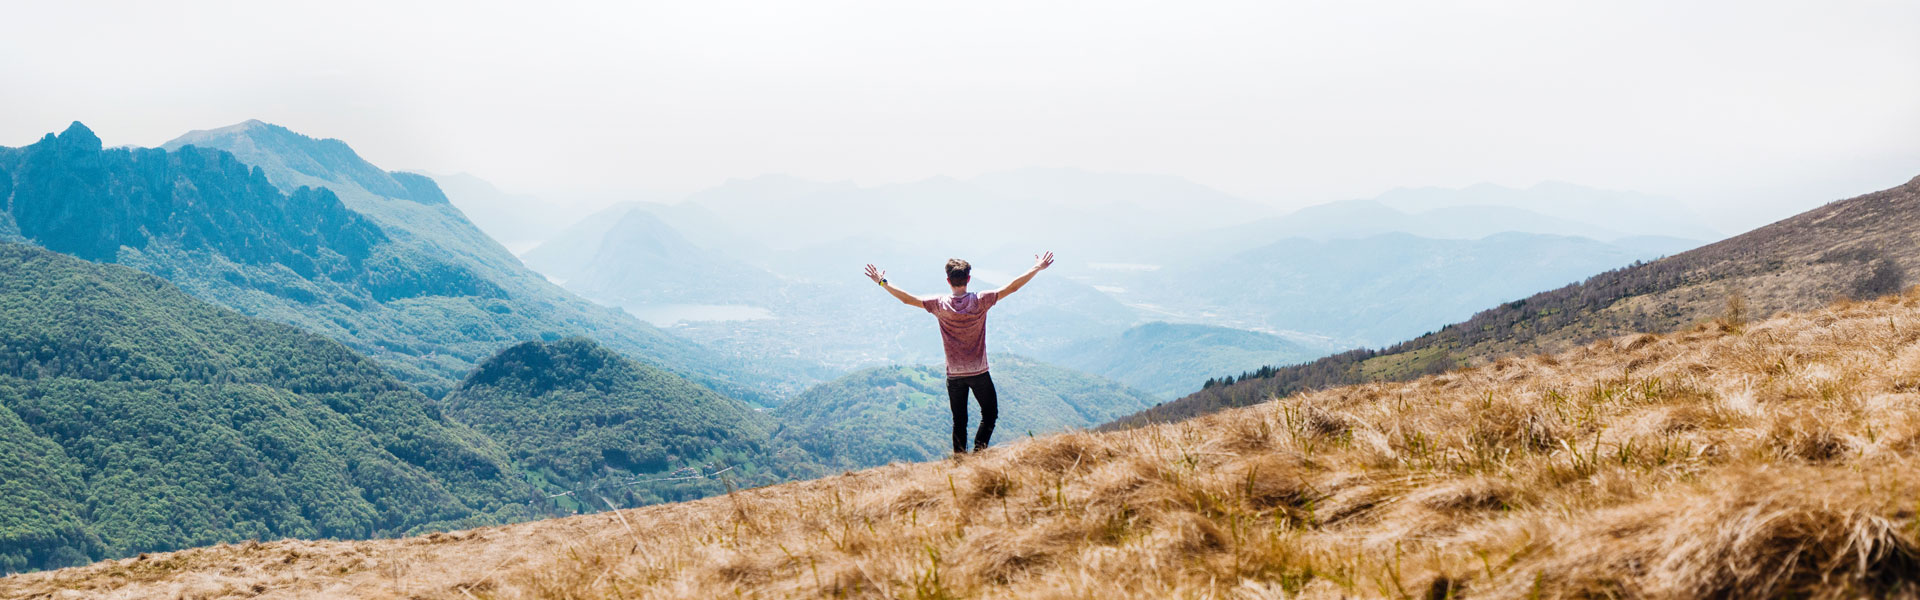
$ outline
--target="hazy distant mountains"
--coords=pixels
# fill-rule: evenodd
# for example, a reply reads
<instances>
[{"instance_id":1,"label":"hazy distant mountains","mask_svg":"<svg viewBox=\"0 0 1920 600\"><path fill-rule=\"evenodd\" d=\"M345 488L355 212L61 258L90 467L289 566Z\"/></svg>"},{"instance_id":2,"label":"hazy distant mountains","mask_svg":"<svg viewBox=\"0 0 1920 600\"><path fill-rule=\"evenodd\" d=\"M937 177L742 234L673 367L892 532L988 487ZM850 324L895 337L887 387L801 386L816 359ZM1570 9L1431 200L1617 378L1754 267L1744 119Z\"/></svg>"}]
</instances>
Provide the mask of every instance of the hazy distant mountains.
<instances>
[{"instance_id":1,"label":"hazy distant mountains","mask_svg":"<svg viewBox=\"0 0 1920 600\"><path fill-rule=\"evenodd\" d=\"M1175 261L1229 255L1264 246L1284 237L1329 240L1364 238L1395 232L1436 239L1476 240L1504 232L1581 237L1606 242L1640 254L1656 256L1683 251L1724 237L1678 201L1633 192L1602 190L1551 181L1523 189L1484 184L1458 189L1427 188L1395 190L1374 198L1340 201L1305 207L1283 215L1260 218L1211 230L1206 235L1157 239L1140 246L1141 252L1133 260Z\"/></svg>"},{"instance_id":2,"label":"hazy distant mountains","mask_svg":"<svg viewBox=\"0 0 1920 600\"><path fill-rule=\"evenodd\" d=\"M514 253L525 252L571 224L578 216L569 211L556 210L550 204L530 195L506 193L489 182L466 173L431 176L449 199L474 225Z\"/></svg>"},{"instance_id":3,"label":"hazy distant mountains","mask_svg":"<svg viewBox=\"0 0 1920 600\"><path fill-rule=\"evenodd\" d=\"M1382 204L1411 214L1467 207L1482 207L1515 209L1569 222L1581 224L1616 233L1591 236L1605 241L1627 236L1653 236L1706 241L1716 241L1726 234L1706 224L1702 216L1675 199L1630 191L1597 189L1563 182L1543 182L1527 188L1513 188L1483 183L1457 189L1437 188L1403 188L1390 191L1372 199ZM1514 231L1556 232L1515 229Z\"/></svg>"},{"instance_id":4,"label":"hazy distant mountains","mask_svg":"<svg viewBox=\"0 0 1920 600\"><path fill-rule=\"evenodd\" d=\"M1167 265L1154 271L1105 273L1103 279L1115 283L1120 299L1163 307L1177 307L1188 320L1203 314L1243 328L1305 332L1344 341L1351 346L1379 344L1427 332L1443 324L1465 318L1488 305L1574 282L1596 273L1660 255L1585 238L1525 233L1502 233L1475 240L1425 238L1403 233L1389 233L1370 237L1323 240L1288 238L1232 255Z\"/></svg>"},{"instance_id":5,"label":"hazy distant mountains","mask_svg":"<svg viewBox=\"0 0 1920 600\"><path fill-rule=\"evenodd\" d=\"M1437 239L1477 239L1501 233L1526 233L1583 237L1603 241L1637 238L1684 240L1689 238L1628 233L1587 222L1551 216L1518 207L1483 205L1446 206L1414 211L1397 209L1377 199L1336 202L1308 207L1285 216L1266 219L1227 229L1226 240L1241 242L1271 240L1274 236L1319 239L1343 239L1367 237L1389 233L1401 233ZM1697 242L1718 236L1690 238Z\"/></svg>"},{"instance_id":6,"label":"hazy distant mountains","mask_svg":"<svg viewBox=\"0 0 1920 600\"><path fill-rule=\"evenodd\" d=\"M1425 189L1396 190L1375 198L1315 205L1285 214L1173 177L1099 173L1068 169L1029 169L989 174L965 180L946 178L874 186L821 182L774 175L732 181L692 195L678 205L634 203L614 207L583 220L525 255L530 265L557 278L591 260L610 226L630 210L648 210L692 243L789 276L833 275L838 269L821 270L816 261L852 241L890 255L890 246L935 247L928 255L997 256L1030 246L1069 248L1085 261L1158 262L1230 255L1292 237L1326 240L1404 233L1435 239L1478 239L1504 232L1584 237L1643 252L1665 253L1683 250L1722 236L1677 201L1637 193L1600 190L1562 183L1542 183L1522 190L1483 184L1457 190Z\"/></svg>"},{"instance_id":7,"label":"hazy distant mountains","mask_svg":"<svg viewBox=\"0 0 1920 600\"><path fill-rule=\"evenodd\" d=\"M567 287L583 295L614 306L681 303L770 304L779 301L782 281L773 274L730 257L725 253L703 249L686 240L679 232L646 210L631 210L611 223L593 256L575 270L560 270Z\"/></svg>"},{"instance_id":8,"label":"hazy distant mountains","mask_svg":"<svg viewBox=\"0 0 1920 600\"><path fill-rule=\"evenodd\" d=\"M856 272L867 261L889 269L896 282L923 295L943 292L937 268L949 256L973 260L983 284L1007 279L1044 248L1072 258L1038 280L1032 294L1005 305L994 324L996 343L1009 350L1060 359L1059 349L1119 337L1128 327L1152 320L1207 324L1254 331L1299 333L1314 353L1405 338L1466 317L1486 305L1569 283L1604 270L1689 249L1718 235L1672 201L1556 183L1516 189L1482 185L1459 190L1396 190L1379 198L1331 203L1284 214L1178 178L1029 168L963 179L941 178L871 187L776 176L734 180L671 205L635 203L613 207L575 224L522 256L526 263L584 296L653 316L659 304L748 305L752 321L681 321L673 331L740 355L807 356L841 369L888 362L938 361L937 344L920 317L894 307ZM1225 372L1179 376L1198 382ZM1256 344L1245 355L1273 354ZM1118 361L1138 364L1144 353Z\"/></svg>"},{"instance_id":9,"label":"hazy distant mountains","mask_svg":"<svg viewBox=\"0 0 1920 600\"><path fill-rule=\"evenodd\" d=\"M817 183L779 175L732 181L689 197L685 203L713 214L739 234L775 249L789 251L821 246L852 238L871 237L946 247L975 255L1005 247L1071 247L1100 248L1132 238L1217 228L1226 214L1243 220L1272 210L1175 177L1090 172L1074 169L1033 169L987 174L969 179L938 177L914 182L868 186L845 183ZM835 218L821 219L826 208Z\"/></svg>"},{"instance_id":10,"label":"hazy distant mountains","mask_svg":"<svg viewBox=\"0 0 1920 600\"><path fill-rule=\"evenodd\" d=\"M843 370L884 363L938 361L938 334L925 321L931 317L893 302L858 274L861 265L872 261L886 267L901 285L925 295L945 292L939 267L949 257L964 256L977 264L978 289L987 289L1026 268L1043 245L993 246L992 238L1010 244L1021 235L1060 237L1106 235L1100 228L1039 216L1046 211L1069 212L1066 208L1002 196L965 181L942 179L872 188L773 176L733 181L676 205L636 204L615 207L584 220L522 256L526 263L585 296L644 315L656 314L658 305L750 305L764 317L746 321L684 323L674 332L742 356L806 357ZM999 348L1025 353L1091 336L1115 334L1138 321L1136 312L1086 285L1051 274L996 311L995 336ZM968 218L940 217L957 211Z\"/></svg>"},{"instance_id":11,"label":"hazy distant mountains","mask_svg":"<svg viewBox=\"0 0 1920 600\"><path fill-rule=\"evenodd\" d=\"M530 263L543 270L582 263L596 246L588 240L605 229L591 224L611 221L624 211L639 208L653 213L694 243L790 276L837 278L845 269L825 267L814 260L855 239L884 251L889 243L929 248L929 255L983 257L996 254L1032 253L1034 248L1100 248L1125 244L1125 240L1215 228L1224 214L1242 218L1267 214L1270 209L1173 177L1093 173L1070 169L1029 169L985 175L967 180L939 177L913 182L868 186L842 182L817 182L778 174L735 180L691 195L678 205L634 204L608 210L555 237L547 246L527 253ZM883 252L874 259L894 258Z\"/></svg>"},{"instance_id":12,"label":"hazy distant mountains","mask_svg":"<svg viewBox=\"0 0 1920 600\"><path fill-rule=\"evenodd\" d=\"M1206 379L1253 370L1265 365L1280 365L1304 362L1343 349L1288 339L1266 333L1208 325L1150 322L1129 329L1115 336L1088 339L1048 350L1039 357L1063 366L1114 380L1164 399L1176 398L1197 390Z\"/></svg>"}]
</instances>

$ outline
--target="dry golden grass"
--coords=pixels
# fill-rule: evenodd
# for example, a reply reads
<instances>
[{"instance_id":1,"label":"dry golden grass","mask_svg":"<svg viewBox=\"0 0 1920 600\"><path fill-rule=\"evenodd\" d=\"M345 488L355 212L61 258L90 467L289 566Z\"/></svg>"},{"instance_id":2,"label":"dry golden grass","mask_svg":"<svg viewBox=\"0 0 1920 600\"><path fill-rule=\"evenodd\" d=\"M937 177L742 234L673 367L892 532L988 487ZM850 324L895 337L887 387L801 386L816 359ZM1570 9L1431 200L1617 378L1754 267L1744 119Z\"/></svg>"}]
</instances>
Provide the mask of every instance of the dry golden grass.
<instances>
[{"instance_id":1,"label":"dry golden grass","mask_svg":"<svg viewBox=\"0 0 1920 600\"><path fill-rule=\"evenodd\" d=\"M346 597L401 598L1007 598L1582 597L1920 597L1915 510L1920 510L1920 293L1755 322L1706 324L1684 332L1606 340L1559 355L1514 358L1416 381L1335 389L1179 423L1108 434L1068 433L1014 443L962 461L892 466L692 502L410 539L356 542L285 541L198 549L0 580L0 597L145 598Z\"/></svg>"}]
</instances>

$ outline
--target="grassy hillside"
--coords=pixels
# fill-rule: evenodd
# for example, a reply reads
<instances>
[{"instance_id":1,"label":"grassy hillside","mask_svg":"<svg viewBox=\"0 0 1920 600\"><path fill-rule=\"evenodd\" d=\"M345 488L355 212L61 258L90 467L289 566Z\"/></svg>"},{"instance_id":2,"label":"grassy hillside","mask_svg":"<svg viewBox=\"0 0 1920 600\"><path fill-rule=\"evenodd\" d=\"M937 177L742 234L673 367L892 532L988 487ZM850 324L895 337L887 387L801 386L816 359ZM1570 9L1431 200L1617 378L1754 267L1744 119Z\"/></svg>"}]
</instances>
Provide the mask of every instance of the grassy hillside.
<instances>
[{"instance_id":1,"label":"grassy hillside","mask_svg":"<svg viewBox=\"0 0 1920 600\"><path fill-rule=\"evenodd\" d=\"M863 370L813 388L774 410L780 425L774 440L782 446L796 446L828 470L870 467L894 461L918 461L941 458L951 452L951 415L943 370L927 366L890 366ZM1015 356L998 354L990 358L1000 411L994 437L997 444L1065 429L1090 427L1152 404L1151 397L1109 380ZM969 400L970 432L977 431L980 414L977 402Z\"/></svg>"},{"instance_id":2,"label":"grassy hillside","mask_svg":"<svg viewBox=\"0 0 1920 600\"><path fill-rule=\"evenodd\" d=\"M721 354L663 332L616 309L594 305L544 280L475 226L450 204L431 179L410 173L384 171L361 158L341 140L311 138L272 124L252 121L224 128L191 132L163 146L179 153L191 148L229 152L240 163L252 166L282 192L295 193L302 187L326 188L354 213L379 226L390 240L381 246L387 260L408 267L401 272L425 272L470 287L451 293L424 293L359 302L337 301L340 292L299 293L309 283L327 288L326 282L292 281L286 286L297 291L227 285L219 275L195 276L202 266L170 258L132 264L181 283L195 294L252 314L322 332L367 352L422 389L437 396L452 388L471 367L509 345L531 340L551 341L574 335L590 335L620 352L706 384L729 396L770 404L812 382L785 361L749 361Z\"/></svg>"},{"instance_id":3,"label":"grassy hillside","mask_svg":"<svg viewBox=\"0 0 1920 600\"><path fill-rule=\"evenodd\" d=\"M1384 349L1347 352L1302 365L1273 369L1265 376L1202 390L1116 423L1125 426L1182 419L1312 389L1363 382L1403 380L1465 364L1481 364L1499 357L1558 351L1597 339L1639 331L1670 331L1732 312L1755 317L1819 307L1838 298L1872 298L1901 291L1920 269L1920 177L1902 186L1834 203L1733 238L1664 259L1606 272L1574 285L1544 292L1483 311L1466 321Z\"/></svg>"},{"instance_id":4,"label":"grassy hillside","mask_svg":"<svg viewBox=\"0 0 1920 600\"><path fill-rule=\"evenodd\" d=\"M624 357L585 338L570 338L551 343L529 342L511 347L479 365L441 405L447 418L469 424L501 444L517 468L537 475L535 481L549 494L574 493L554 498L563 508L600 511L608 503L624 506L693 499L726 491L723 480L702 476L730 468L728 479L738 482L770 481L765 464L770 418L750 407L665 372Z\"/></svg>"},{"instance_id":5,"label":"grassy hillside","mask_svg":"<svg viewBox=\"0 0 1920 600\"><path fill-rule=\"evenodd\" d=\"M1270 334L1206 325L1153 322L1131 328L1117 336L1086 341L1043 353L1042 357L1060 365L1112 379L1163 398L1177 397L1198 388L1212 378L1241 373L1265 365L1298 363L1327 354L1327 349L1310 346Z\"/></svg>"},{"instance_id":6,"label":"grassy hillside","mask_svg":"<svg viewBox=\"0 0 1920 600\"><path fill-rule=\"evenodd\" d=\"M0 243L0 572L39 568L243 539L293 537L359 538L525 518L535 490L510 475L499 448L469 429L445 421L425 399L367 359L336 343L289 327L253 319L190 297L165 281L123 267L96 264L22 244Z\"/></svg>"},{"instance_id":7,"label":"grassy hillside","mask_svg":"<svg viewBox=\"0 0 1920 600\"><path fill-rule=\"evenodd\" d=\"M1611 337L1558 354L1507 360L1412 381L1343 387L1176 423L1103 434L1070 433L1015 443L963 461L895 465L831 478L748 490L702 501L404 540L222 546L0 580L0 595L28 595L62 589L97 595L190 594L205 598L290 597L343 589L358 595L433 598L839 597L998 598L1705 597L1910 598L1920 594L1920 479L1920 289L1899 299L1841 305L1749 324L1725 322L1672 334Z\"/></svg>"}]
</instances>

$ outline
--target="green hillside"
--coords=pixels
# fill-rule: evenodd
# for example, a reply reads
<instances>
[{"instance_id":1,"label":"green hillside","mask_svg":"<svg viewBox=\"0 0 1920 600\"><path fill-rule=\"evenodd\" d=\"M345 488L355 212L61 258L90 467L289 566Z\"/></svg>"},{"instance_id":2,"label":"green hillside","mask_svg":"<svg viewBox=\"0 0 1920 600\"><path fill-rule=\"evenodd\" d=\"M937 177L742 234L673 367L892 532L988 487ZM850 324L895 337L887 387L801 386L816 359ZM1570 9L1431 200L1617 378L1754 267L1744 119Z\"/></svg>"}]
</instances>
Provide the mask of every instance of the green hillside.
<instances>
[{"instance_id":1,"label":"green hillside","mask_svg":"<svg viewBox=\"0 0 1920 600\"><path fill-rule=\"evenodd\" d=\"M949 453L951 420L944 373L935 366L891 366L866 369L816 387L774 409L780 425L775 437L776 446L795 446L829 469L861 468L896 461L918 461L940 458ZM1152 397L1112 381L1016 356L992 356L992 373L1000 401L1000 415L995 434L996 443L1071 428L1088 428L1154 404ZM977 404L969 400L970 430L977 429L979 412Z\"/></svg>"},{"instance_id":2,"label":"green hillside","mask_svg":"<svg viewBox=\"0 0 1920 600\"><path fill-rule=\"evenodd\" d=\"M563 506L603 510L605 501L624 506L692 499L726 491L721 479L698 477L733 467L726 475L735 482L764 481L770 476L764 464L771 421L765 414L678 377L627 358L584 338L570 338L551 343L529 342L511 347L481 364L442 404L446 416L486 433L502 445L518 468L538 475L550 494L578 492L556 498Z\"/></svg>"},{"instance_id":3,"label":"green hillside","mask_svg":"<svg viewBox=\"0 0 1920 600\"><path fill-rule=\"evenodd\" d=\"M68 565L103 558L246 539L293 537L357 538L518 519L528 515L527 501L538 495L505 467L505 457L487 438L442 418L426 398L390 376L376 363L331 340L204 303L158 278L119 266L100 265L23 244L0 243L0 572Z\"/></svg>"},{"instance_id":4,"label":"green hillside","mask_svg":"<svg viewBox=\"0 0 1920 600\"><path fill-rule=\"evenodd\" d=\"M1111 379L1163 398L1178 397L1199 388L1209 379L1241 373L1265 365L1298 363L1327 354L1329 349L1311 346L1266 333L1205 325L1152 322L1133 327L1117 336L1085 341L1045 353L1042 357L1060 365Z\"/></svg>"}]
</instances>

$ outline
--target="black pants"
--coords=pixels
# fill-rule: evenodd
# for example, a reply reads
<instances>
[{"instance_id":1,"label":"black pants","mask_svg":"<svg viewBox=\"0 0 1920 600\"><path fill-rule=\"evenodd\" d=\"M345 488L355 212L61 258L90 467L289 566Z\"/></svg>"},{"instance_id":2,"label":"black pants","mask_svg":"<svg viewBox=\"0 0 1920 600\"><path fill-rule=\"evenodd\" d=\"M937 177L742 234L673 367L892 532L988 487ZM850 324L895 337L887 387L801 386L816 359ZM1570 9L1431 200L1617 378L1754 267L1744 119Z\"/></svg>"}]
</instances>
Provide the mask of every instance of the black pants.
<instances>
[{"instance_id":1,"label":"black pants","mask_svg":"<svg viewBox=\"0 0 1920 600\"><path fill-rule=\"evenodd\" d=\"M953 447L955 453L966 453L966 431L968 419L967 394L970 389L981 407L982 418L974 443L974 451L980 451L988 446L997 418L997 394L989 373L947 379L953 423Z\"/></svg>"}]
</instances>

